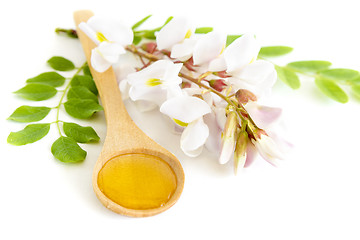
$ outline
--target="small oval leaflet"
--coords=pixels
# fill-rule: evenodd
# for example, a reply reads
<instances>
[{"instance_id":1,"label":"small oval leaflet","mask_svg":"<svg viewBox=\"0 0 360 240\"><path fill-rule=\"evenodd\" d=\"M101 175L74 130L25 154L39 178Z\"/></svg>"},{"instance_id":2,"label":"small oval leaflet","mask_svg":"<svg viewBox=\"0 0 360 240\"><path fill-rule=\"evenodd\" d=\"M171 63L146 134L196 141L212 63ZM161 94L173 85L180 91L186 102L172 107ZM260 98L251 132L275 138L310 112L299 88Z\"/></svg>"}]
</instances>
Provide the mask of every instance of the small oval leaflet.
<instances>
[{"instance_id":1,"label":"small oval leaflet","mask_svg":"<svg viewBox=\"0 0 360 240\"><path fill-rule=\"evenodd\" d=\"M70 99L90 99L98 103L98 97L92 92L87 88L83 86L75 86L70 88L67 94L67 98Z\"/></svg>"},{"instance_id":2,"label":"small oval leaflet","mask_svg":"<svg viewBox=\"0 0 360 240\"><path fill-rule=\"evenodd\" d=\"M98 90L97 89L94 81L91 76L87 75L77 75L73 77L70 84L71 84L72 87L77 86L83 86L87 88L96 95L98 94Z\"/></svg>"},{"instance_id":3,"label":"small oval leaflet","mask_svg":"<svg viewBox=\"0 0 360 240\"><path fill-rule=\"evenodd\" d=\"M63 124L63 128L64 132L67 136L72 138L76 141L80 143L87 143L92 141L96 142L99 141L100 138L92 127L84 127L79 125L75 123L71 123L65 122Z\"/></svg>"},{"instance_id":4,"label":"small oval leaflet","mask_svg":"<svg viewBox=\"0 0 360 240\"><path fill-rule=\"evenodd\" d=\"M50 66L51 67L56 70L61 71L70 71L74 69L75 69L75 65L69 60L63 57L59 56L55 56L51 58L50 58L47 62Z\"/></svg>"},{"instance_id":5,"label":"small oval leaflet","mask_svg":"<svg viewBox=\"0 0 360 240\"><path fill-rule=\"evenodd\" d=\"M68 114L76 118L83 119L87 119L89 118L96 112L103 110L102 106L99 105L99 104L92 100L88 99L71 99L64 103L64 105L65 109Z\"/></svg>"},{"instance_id":6,"label":"small oval leaflet","mask_svg":"<svg viewBox=\"0 0 360 240\"><path fill-rule=\"evenodd\" d=\"M52 144L51 151L54 156L54 157L63 162L67 162L72 163L83 161L86 157L87 153L76 143L76 141L69 137L66 137L62 136L59 138Z\"/></svg>"},{"instance_id":7,"label":"small oval leaflet","mask_svg":"<svg viewBox=\"0 0 360 240\"><path fill-rule=\"evenodd\" d=\"M278 78L281 80L293 89L299 89L301 84L299 78L296 73L292 71L292 70L285 67L275 66L276 72L277 70Z\"/></svg>"},{"instance_id":8,"label":"small oval leaflet","mask_svg":"<svg viewBox=\"0 0 360 240\"><path fill-rule=\"evenodd\" d=\"M327 96L338 102L343 103L349 102L348 101L348 97L346 93L333 81L325 78L317 77L315 80L315 82L318 88Z\"/></svg>"},{"instance_id":9,"label":"small oval leaflet","mask_svg":"<svg viewBox=\"0 0 360 240\"><path fill-rule=\"evenodd\" d=\"M27 125L24 129L17 132L11 132L7 138L7 142L13 145L19 146L35 142L47 135L50 129L50 125L51 124L48 123L44 124L33 124Z\"/></svg>"},{"instance_id":10,"label":"small oval leaflet","mask_svg":"<svg viewBox=\"0 0 360 240\"><path fill-rule=\"evenodd\" d=\"M18 122L22 122L26 123L27 122L34 122L39 121L41 120L47 116L51 109L52 108L46 107L41 107L25 106L25 105L18 108L12 113L8 119L13 120Z\"/></svg>"},{"instance_id":11,"label":"small oval leaflet","mask_svg":"<svg viewBox=\"0 0 360 240\"><path fill-rule=\"evenodd\" d=\"M40 101L48 99L56 95L57 91L54 87L47 85L36 83L31 83L29 84L28 84L24 87L13 93L15 93L24 98L30 100L36 101Z\"/></svg>"},{"instance_id":12,"label":"small oval leaflet","mask_svg":"<svg viewBox=\"0 0 360 240\"><path fill-rule=\"evenodd\" d=\"M31 78L26 81L28 83L37 83L49 85L54 87L58 87L63 85L65 81L65 77L64 77L56 72L46 72L41 74L40 74L35 77Z\"/></svg>"},{"instance_id":13,"label":"small oval leaflet","mask_svg":"<svg viewBox=\"0 0 360 240\"><path fill-rule=\"evenodd\" d=\"M350 69L340 68L335 68L337 69L332 69L326 70L319 72L319 75L324 78L330 79L336 81L346 82L350 82L358 78L360 74L359 73L358 71Z\"/></svg>"},{"instance_id":14,"label":"small oval leaflet","mask_svg":"<svg viewBox=\"0 0 360 240\"><path fill-rule=\"evenodd\" d=\"M300 61L292 62L287 64L287 67L300 71L305 72L316 72L327 69L332 65L330 62L326 61L315 60L311 60L309 61Z\"/></svg>"},{"instance_id":15,"label":"small oval leaflet","mask_svg":"<svg viewBox=\"0 0 360 240\"><path fill-rule=\"evenodd\" d=\"M286 46L266 46L261 48L259 54L260 57L275 57L284 55L290 53L293 49L293 48Z\"/></svg>"}]
</instances>

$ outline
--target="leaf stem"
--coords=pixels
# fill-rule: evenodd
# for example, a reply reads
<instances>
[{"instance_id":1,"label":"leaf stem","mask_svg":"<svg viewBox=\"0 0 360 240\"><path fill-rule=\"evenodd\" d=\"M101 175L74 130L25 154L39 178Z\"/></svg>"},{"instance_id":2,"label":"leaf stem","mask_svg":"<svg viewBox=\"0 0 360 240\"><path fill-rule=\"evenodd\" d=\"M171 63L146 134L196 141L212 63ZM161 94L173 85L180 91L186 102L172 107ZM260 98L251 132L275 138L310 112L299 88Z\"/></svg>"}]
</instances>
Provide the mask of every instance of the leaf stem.
<instances>
[{"instance_id":1,"label":"leaf stem","mask_svg":"<svg viewBox=\"0 0 360 240\"><path fill-rule=\"evenodd\" d=\"M63 91L63 92L59 101L59 104L55 107L57 110L56 117L56 121L53 123L56 123L59 133L60 136L63 136L61 132L60 126L59 122L63 122L59 120L60 110L60 108L63 103L64 98L66 94L70 87L72 79L79 74L82 69L86 66L87 62L86 62L79 68L78 68L74 75L70 78L70 80Z\"/></svg>"}]
</instances>

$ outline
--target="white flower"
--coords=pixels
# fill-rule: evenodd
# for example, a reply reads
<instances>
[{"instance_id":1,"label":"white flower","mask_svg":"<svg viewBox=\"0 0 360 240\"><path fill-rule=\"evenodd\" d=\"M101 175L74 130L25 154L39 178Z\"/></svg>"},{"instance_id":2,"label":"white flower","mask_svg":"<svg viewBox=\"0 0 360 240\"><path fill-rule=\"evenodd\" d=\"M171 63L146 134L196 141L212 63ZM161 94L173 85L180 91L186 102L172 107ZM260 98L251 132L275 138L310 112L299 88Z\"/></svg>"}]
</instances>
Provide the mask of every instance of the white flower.
<instances>
[{"instance_id":1,"label":"white flower","mask_svg":"<svg viewBox=\"0 0 360 240\"><path fill-rule=\"evenodd\" d=\"M255 146L261 156L270 163L274 165L276 165L276 159L283 159L283 154L280 150L278 146L272 138L264 134L260 134L260 136L256 137L256 139L251 140L252 142Z\"/></svg>"},{"instance_id":2,"label":"white flower","mask_svg":"<svg viewBox=\"0 0 360 240\"><path fill-rule=\"evenodd\" d=\"M204 145L209 135L209 129L207 125L203 122L203 116L211 112L211 109L208 104L199 98L191 96L182 95L177 97L171 98L169 99L161 105L160 110L163 114L168 115L176 123L181 126L185 128L181 136L180 143L181 148L185 154L189 156L194 157L198 156L202 151Z\"/></svg>"},{"instance_id":3,"label":"white flower","mask_svg":"<svg viewBox=\"0 0 360 240\"><path fill-rule=\"evenodd\" d=\"M178 75L182 67L182 63L175 64L169 60L159 60L147 67L138 72L132 73L127 76L126 80L130 86L129 93L129 97L134 101L140 100L144 100L152 102L159 106L167 99L181 94L181 90L179 85L182 81Z\"/></svg>"},{"instance_id":4,"label":"white flower","mask_svg":"<svg viewBox=\"0 0 360 240\"><path fill-rule=\"evenodd\" d=\"M276 80L277 76L274 66L269 62L261 60L256 60L260 49L260 47L253 35L245 34L237 39L227 47L219 57L210 62L209 69L211 71L225 71L233 77L228 79L231 84L235 87L235 91L239 89L246 89L254 93L259 98L264 95L269 93Z\"/></svg>"},{"instance_id":5,"label":"white flower","mask_svg":"<svg viewBox=\"0 0 360 240\"><path fill-rule=\"evenodd\" d=\"M203 37L198 40L194 48L193 55L193 61L195 65L199 65L210 62L219 56L225 48L226 40L225 36L217 32L214 31L206 34L203 34Z\"/></svg>"},{"instance_id":6,"label":"white flower","mask_svg":"<svg viewBox=\"0 0 360 240\"><path fill-rule=\"evenodd\" d=\"M159 50L167 50L171 51L171 57L176 58L182 61L188 60L192 55L196 42L196 38L193 33L194 29L188 20L188 19L181 17L175 17L168 23L157 33L156 38L157 45Z\"/></svg>"},{"instance_id":7,"label":"white flower","mask_svg":"<svg viewBox=\"0 0 360 240\"><path fill-rule=\"evenodd\" d=\"M88 23L83 22L79 24L79 28L93 40L93 41L99 46L92 50L91 59L91 64L94 69L99 72L103 72L107 70L110 66L118 61L119 55L124 54L126 51L124 47L132 43L133 39L133 31L129 28L114 20L97 16L93 16L86 22Z\"/></svg>"}]
</instances>

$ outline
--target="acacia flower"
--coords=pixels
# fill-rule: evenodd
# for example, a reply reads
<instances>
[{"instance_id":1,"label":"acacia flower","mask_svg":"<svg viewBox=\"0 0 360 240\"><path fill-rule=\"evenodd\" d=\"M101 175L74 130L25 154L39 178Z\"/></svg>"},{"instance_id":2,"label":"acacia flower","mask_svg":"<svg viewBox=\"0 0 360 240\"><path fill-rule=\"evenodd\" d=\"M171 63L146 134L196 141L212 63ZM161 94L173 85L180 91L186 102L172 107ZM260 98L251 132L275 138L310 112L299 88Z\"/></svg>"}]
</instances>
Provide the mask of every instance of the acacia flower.
<instances>
[{"instance_id":1,"label":"acacia flower","mask_svg":"<svg viewBox=\"0 0 360 240\"><path fill-rule=\"evenodd\" d=\"M252 142L256 148L259 153L265 160L274 165L276 165L276 159L283 159L283 155L275 141L264 132L259 131L262 133L256 134L255 139L251 139Z\"/></svg>"},{"instance_id":2,"label":"acacia flower","mask_svg":"<svg viewBox=\"0 0 360 240\"><path fill-rule=\"evenodd\" d=\"M183 131L181 136L180 143L181 148L185 154L189 156L194 157L198 156L202 151L204 145L209 135L209 129L207 125L203 122L203 116L211 112L210 106L204 101L197 97L183 95L168 99L162 104L160 108L160 112L170 117L174 122L180 126L184 127L184 131Z\"/></svg>"},{"instance_id":3,"label":"acacia flower","mask_svg":"<svg viewBox=\"0 0 360 240\"><path fill-rule=\"evenodd\" d=\"M167 50L171 51L170 57L180 59L178 60L184 61L188 60L192 55L196 42L196 38L193 33L194 29L190 23L186 18L182 17L175 17L169 22L157 33L156 38L157 46L159 50Z\"/></svg>"},{"instance_id":4,"label":"acacia flower","mask_svg":"<svg viewBox=\"0 0 360 240\"><path fill-rule=\"evenodd\" d=\"M235 90L242 89L246 89L254 93L258 98L268 93L276 81L277 76L273 64L263 60L257 60L257 56L261 47L253 35L245 34L237 39L229 45L219 57L210 62L209 70L219 72L226 70L227 73L232 76L227 80L234 86Z\"/></svg>"},{"instance_id":5,"label":"acacia flower","mask_svg":"<svg viewBox=\"0 0 360 240\"><path fill-rule=\"evenodd\" d=\"M127 81L130 86L129 93L129 97L134 101L140 100L144 100L155 103L159 106L167 99L174 96L181 94L180 84L182 83L182 79L178 75L182 67L182 63L176 63L176 64L169 60L159 60L145 68L137 72L129 74L125 80Z\"/></svg>"},{"instance_id":6,"label":"acacia flower","mask_svg":"<svg viewBox=\"0 0 360 240\"><path fill-rule=\"evenodd\" d=\"M96 16L92 16L87 22L88 23L82 22L79 24L79 28L93 40L98 46L92 50L91 57L91 64L94 69L99 72L103 72L107 70L110 66L118 61L120 55L126 53L126 51L124 47L132 43L133 39L133 32L131 29L112 19L105 18Z\"/></svg>"}]
</instances>

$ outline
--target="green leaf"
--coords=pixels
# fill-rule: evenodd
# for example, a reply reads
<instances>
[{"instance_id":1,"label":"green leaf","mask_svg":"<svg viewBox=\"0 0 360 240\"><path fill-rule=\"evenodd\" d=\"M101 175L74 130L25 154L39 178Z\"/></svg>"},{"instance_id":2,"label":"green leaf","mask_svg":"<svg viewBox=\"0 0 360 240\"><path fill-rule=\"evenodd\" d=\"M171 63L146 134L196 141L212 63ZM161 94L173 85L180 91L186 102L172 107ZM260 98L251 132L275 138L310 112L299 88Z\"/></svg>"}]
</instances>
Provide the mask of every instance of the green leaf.
<instances>
[{"instance_id":1,"label":"green leaf","mask_svg":"<svg viewBox=\"0 0 360 240\"><path fill-rule=\"evenodd\" d=\"M139 27L153 15L149 15L147 16L134 24L132 27L133 30L137 29Z\"/></svg>"},{"instance_id":2,"label":"green leaf","mask_svg":"<svg viewBox=\"0 0 360 240\"><path fill-rule=\"evenodd\" d=\"M205 34L213 31L213 28L211 27L199 27L201 28L196 28L195 31L195 33L200 34Z\"/></svg>"},{"instance_id":3,"label":"green leaf","mask_svg":"<svg viewBox=\"0 0 360 240\"><path fill-rule=\"evenodd\" d=\"M19 122L34 122L39 121L46 117L50 111L51 109L52 108L45 107L41 107L25 106L25 105L18 108L12 113L8 119L11 120L13 120Z\"/></svg>"},{"instance_id":4,"label":"green leaf","mask_svg":"<svg viewBox=\"0 0 360 240\"><path fill-rule=\"evenodd\" d=\"M64 103L64 105L65 109L68 114L76 118L82 119L86 119L89 118L96 112L103 110L102 106L99 105L99 104L92 100L88 99L71 99Z\"/></svg>"},{"instance_id":5,"label":"green leaf","mask_svg":"<svg viewBox=\"0 0 360 240\"><path fill-rule=\"evenodd\" d=\"M63 57L57 56L53 56L55 57L50 58L47 62L50 66L51 67L56 70L61 71L69 71L75 69L75 65L69 60Z\"/></svg>"},{"instance_id":6,"label":"green leaf","mask_svg":"<svg viewBox=\"0 0 360 240\"><path fill-rule=\"evenodd\" d=\"M48 99L56 95L57 91L54 87L47 85L36 83L32 83L28 84L24 87L20 89L13 93L17 94L22 97L29 100L39 101Z\"/></svg>"},{"instance_id":7,"label":"green leaf","mask_svg":"<svg viewBox=\"0 0 360 240\"><path fill-rule=\"evenodd\" d=\"M73 77L70 84L71 84L72 87L77 86L83 86L87 88L96 95L98 94L98 91L95 84L94 80L90 76L86 75L82 76L83 75L77 75Z\"/></svg>"},{"instance_id":8,"label":"green leaf","mask_svg":"<svg viewBox=\"0 0 360 240\"><path fill-rule=\"evenodd\" d=\"M66 137L62 136L59 138L52 144L51 151L55 158L56 158L62 162L73 163L83 161L86 157L87 153L79 146L75 140L69 137Z\"/></svg>"},{"instance_id":9,"label":"green leaf","mask_svg":"<svg viewBox=\"0 0 360 240\"><path fill-rule=\"evenodd\" d=\"M90 99L98 103L98 97L92 92L87 88L83 86L75 86L70 88L67 94L67 98L70 99Z\"/></svg>"},{"instance_id":10,"label":"green leaf","mask_svg":"<svg viewBox=\"0 0 360 240\"><path fill-rule=\"evenodd\" d=\"M357 79L359 76L359 72L355 70L349 69L339 68L335 68L337 69L330 69L319 72L319 74L321 77L336 81L345 82L349 83L350 82Z\"/></svg>"},{"instance_id":11,"label":"green leaf","mask_svg":"<svg viewBox=\"0 0 360 240\"><path fill-rule=\"evenodd\" d=\"M331 63L327 61L315 60L312 60L308 61L298 61L287 64L287 67L291 68L298 71L305 72L316 72L321 71L327 69L332 65Z\"/></svg>"},{"instance_id":12,"label":"green leaf","mask_svg":"<svg viewBox=\"0 0 360 240\"><path fill-rule=\"evenodd\" d=\"M54 87L58 87L63 85L65 81L65 77L64 77L56 72L46 72L29 79L28 78L26 82L29 83L37 83L49 85Z\"/></svg>"},{"instance_id":13,"label":"green leaf","mask_svg":"<svg viewBox=\"0 0 360 240\"><path fill-rule=\"evenodd\" d=\"M261 48L259 54L260 57L275 57L284 55L290 53L293 49L293 48L286 46L266 46Z\"/></svg>"},{"instance_id":14,"label":"green leaf","mask_svg":"<svg viewBox=\"0 0 360 240\"><path fill-rule=\"evenodd\" d=\"M332 80L320 77L315 78L315 82L318 88L327 96L331 98L336 101L341 102L339 103L344 103L348 102L348 97L346 93Z\"/></svg>"},{"instance_id":15,"label":"green leaf","mask_svg":"<svg viewBox=\"0 0 360 240\"><path fill-rule=\"evenodd\" d=\"M360 85L355 85L351 87L351 89L354 95L358 98L360 98Z\"/></svg>"},{"instance_id":16,"label":"green leaf","mask_svg":"<svg viewBox=\"0 0 360 240\"><path fill-rule=\"evenodd\" d=\"M228 35L227 38L226 43L226 47L230 45L231 43L243 35Z\"/></svg>"},{"instance_id":17,"label":"green leaf","mask_svg":"<svg viewBox=\"0 0 360 240\"><path fill-rule=\"evenodd\" d=\"M11 132L7 138L7 142L13 145L19 146L35 142L47 135L50 129L50 125L51 124L48 123L44 124L31 124L26 126L23 130L16 132Z\"/></svg>"},{"instance_id":18,"label":"green leaf","mask_svg":"<svg viewBox=\"0 0 360 240\"><path fill-rule=\"evenodd\" d=\"M92 75L89 67L87 63L83 68L83 71L84 75L90 76L92 79Z\"/></svg>"},{"instance_id":19,"label":"green leaf","mask_svg":"<svg viewBox=\"0 0 360 240\"><path fill-rule=\"evenodd\" d=\"M285 67L282 67L275 65L275 68L277 72L278 76L279 79L281 80L293 89L297 89L300 88L300 82L299 78L296 73L289 69Z\"/></svg>"},{"instance_id":20,"label":"green leaf","mask_svg":"<svg viewBox=\"0 0 360 240\"><path fill-rule=\"evenodd\" d=\"M142 39L142 37L138 35L135 34L133 40L133 44L136 45L140 43Z\"/></svg>"},{"instance_id":21,"label":"green leaf","mask_svg":"<svg viewBox=\"0 0 360 240\"><path fill-rule=\"evenodd\" d=\"M74 123L70 123L64 122L63 125L63 129L65 134L69 137L80 143L87 143L91 141L95 141L95 142L99 141L100 138L92 127L84 127Z\"/></svg>"}]
</instances>

